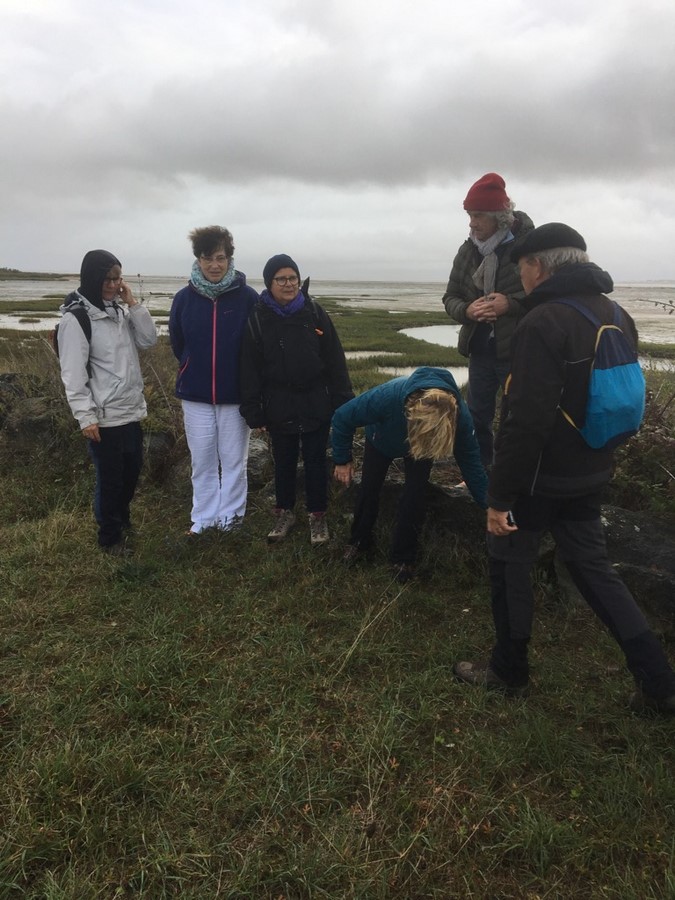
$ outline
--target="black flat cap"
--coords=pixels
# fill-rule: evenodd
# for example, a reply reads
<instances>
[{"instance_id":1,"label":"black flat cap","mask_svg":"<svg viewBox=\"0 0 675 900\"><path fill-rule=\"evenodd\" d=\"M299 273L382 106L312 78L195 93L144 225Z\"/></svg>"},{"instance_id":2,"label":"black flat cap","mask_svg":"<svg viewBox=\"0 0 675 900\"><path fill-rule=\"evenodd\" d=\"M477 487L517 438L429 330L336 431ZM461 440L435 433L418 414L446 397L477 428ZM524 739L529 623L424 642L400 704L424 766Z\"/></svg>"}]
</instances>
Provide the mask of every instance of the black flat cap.
<instances>
[{"instance_id":1,"label":"black flat cap","mask_svg":"<svg viewBox=\"0 0 675 900\"><path fill-rule=\"evenodd\" d=\"M576 230L562 223L548 223L531 230L524 236L523 240L516 243L511 252L511 261L515 263L523 256L535 254L539 251L562 247L572 247L586 252L587 247L584 239Z\"/></svg>"}]
</instances>

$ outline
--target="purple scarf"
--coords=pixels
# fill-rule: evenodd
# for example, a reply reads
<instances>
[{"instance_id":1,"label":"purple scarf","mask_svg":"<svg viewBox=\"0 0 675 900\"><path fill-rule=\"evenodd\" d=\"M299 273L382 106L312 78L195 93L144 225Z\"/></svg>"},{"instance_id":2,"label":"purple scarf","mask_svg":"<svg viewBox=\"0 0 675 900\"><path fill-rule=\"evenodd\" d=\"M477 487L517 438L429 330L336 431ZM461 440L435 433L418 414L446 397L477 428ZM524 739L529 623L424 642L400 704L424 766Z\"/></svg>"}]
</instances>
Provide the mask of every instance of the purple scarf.
<instances>
[{"instance_id":1,"label":"purple scarf","mask_svg":"<svg viewBox=\"0 0 675 900\"><path fill-rule=\"evenodd\" d=\"M289 303L283 306L274 299L268 290L263 290L259 298L276 314L283 317L292 315L303 309L305 304L305 297L300 290L296 297Z\"/></svg>"}]
</instances>

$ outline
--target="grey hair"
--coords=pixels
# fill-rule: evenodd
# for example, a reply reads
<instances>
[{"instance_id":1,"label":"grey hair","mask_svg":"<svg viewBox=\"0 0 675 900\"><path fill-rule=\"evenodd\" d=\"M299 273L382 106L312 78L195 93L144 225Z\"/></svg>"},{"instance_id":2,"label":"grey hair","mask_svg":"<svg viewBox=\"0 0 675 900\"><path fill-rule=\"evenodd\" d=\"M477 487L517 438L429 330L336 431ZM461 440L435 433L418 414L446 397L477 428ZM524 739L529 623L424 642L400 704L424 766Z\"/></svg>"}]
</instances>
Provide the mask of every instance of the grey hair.
<instances>
[{"instance_id":1,"label":"grey hair","mask_svg":"<svg viewBox=\"0 0 675 900\"><path fill-rule=\"evenodd\" d=\"M509 201L509 205L506 209L491 213L494 217L496 221L498 229L506 227L510 228L513 224L515 220L514 211L515 205L513 201Z\"/></svg>"},{"instance_id":2,"label":"grey hair","mask_svg":"<svg viewBox=\"0 0 675 900\"><path fill-rule=\"evenodd\" d=\"M528 259L537 259L546 273L552 274L563 266L570 264L576 264L587 263L591 260L586 252L574 247L557 247L536 252L528 255Z\"/></svg>"}]
</instances>

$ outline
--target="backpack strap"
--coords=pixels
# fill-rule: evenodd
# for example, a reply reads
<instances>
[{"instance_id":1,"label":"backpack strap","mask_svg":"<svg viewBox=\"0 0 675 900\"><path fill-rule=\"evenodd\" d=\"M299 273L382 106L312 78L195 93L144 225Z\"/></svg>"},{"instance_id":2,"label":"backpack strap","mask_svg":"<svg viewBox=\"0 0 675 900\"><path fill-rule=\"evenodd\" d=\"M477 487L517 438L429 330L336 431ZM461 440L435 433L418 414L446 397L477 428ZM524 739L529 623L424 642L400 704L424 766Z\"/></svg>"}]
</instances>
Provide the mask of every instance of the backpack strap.
<instances>
[{"instance_id":1,"label":"backpack strap","mask_svg":"<svg viewBox=\"0 0 675 900\"><path fill-rule=\"evenodd\" d=\"M92 331L91 319L82 305L78 303L73 303L68 306L65 311L73 314L79 323L89 344L91 343Z\"/></svg>"},{"instance_id":2,"label":"backpack strap","mask_svg":"<svg viewBox=\"0 0 675 900\"><path fill-rule=\"evenodd\" d=\"M564 298L554 298L551 302L569 306L575 309L594 325L598 330L605 327L590 310L576 298L568 297ZM622 323L621 308L615 300L610 300L613 310L613 320L612 325L622 329Z\"/></svg>"}]
</instances>

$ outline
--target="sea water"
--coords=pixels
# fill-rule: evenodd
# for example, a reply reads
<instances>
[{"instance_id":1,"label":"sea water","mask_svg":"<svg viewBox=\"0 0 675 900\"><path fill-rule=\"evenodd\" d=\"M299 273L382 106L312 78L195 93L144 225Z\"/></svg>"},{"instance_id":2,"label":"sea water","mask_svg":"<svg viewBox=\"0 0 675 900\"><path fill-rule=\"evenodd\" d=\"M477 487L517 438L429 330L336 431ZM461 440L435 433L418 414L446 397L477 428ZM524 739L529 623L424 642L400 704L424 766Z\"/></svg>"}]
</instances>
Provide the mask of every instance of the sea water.
<instances>
[{"instance_id":1,"label":"sea water","mask_svg":"<svg viewBox=\"0 0 675 900\"><path fill-rule=\"evenodd\" d=\"M441 299L445 289L445 283L421 282L342 281L312 280L310 291L318 300L329 298L352 308L384 309L393 314L420 311L442 312ZM617 284L612 295L635 319L643 342L675 343L675 312L672 316L661 304L671 304L670 309L675 308L675 281ZM52 328L58 313L59 299L55 299L53 313L2 313L2 301L36 300L53 295L62 298L78 286L77 276L65 277L63 279L0 281L0 328L42 330ZM161 330L165 331L172 298L188 281L182 277L146 276L126 275L127 279L137 299L142 298L156 317ZM259 292L264 286L262 281L249 278L249 283ZM450 345L445 338L434 342ZM32 321L19 322L29 314ZM437 327L454 328L450 325Z\"/></svg>"}]
</instances>

